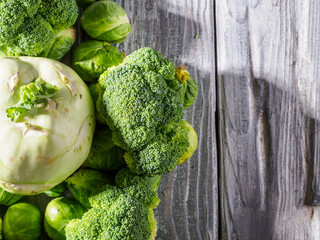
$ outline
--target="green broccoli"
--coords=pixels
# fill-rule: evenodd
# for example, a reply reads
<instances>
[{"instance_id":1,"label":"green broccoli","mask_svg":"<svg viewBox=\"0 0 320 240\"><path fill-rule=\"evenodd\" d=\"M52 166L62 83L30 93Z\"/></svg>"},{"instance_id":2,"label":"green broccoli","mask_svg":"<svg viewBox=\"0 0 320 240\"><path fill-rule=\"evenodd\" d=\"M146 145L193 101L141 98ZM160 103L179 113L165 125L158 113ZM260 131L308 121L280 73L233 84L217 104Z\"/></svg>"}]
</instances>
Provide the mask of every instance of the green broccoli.
<instances>
[{"instance_id":1,"label":"green broccoli","mask_svg":"<svg viewBox=\"0 0 320 240\"><path fill-rule=\"evenodd\" d=\"M160 203L160 199L159 199L156 191L159 185L161 177L159 174L153 177L143 177L135 175L128 169L121 169L117 174L115 178L115 184L120 188L127 194L143 203L147 207L153 209L157 207ZM157 184L155 188L153 188L152 183L154 182Z\"/></svg>"},{"instance_id":2,"label":"green broccoli","mask_svg":"<svg viewBox=\"0 0 320 240\"><path fill-rule=\"evenodd\" d=\"M67 240L80 240L84 239L97 240L115 240L119 239L128 240L151 240L155 239L157 228L156 222L152 208L156 208L160 201L156 192L160 177L158 176L154 178L142 177L136 176L126 169L122 169L116 176L116 186L107 185L93 193L89 199L92 208L91 208L83 215L81 219L72 219L65 228Z\"/></svg>"},{"instance_id":3,"label":"green broccoli","mask_svg":"<svg viewBox=\"0 0 320 240\"><path fill-rule=\"evenodd\" d=\"M98 95L96 106L99 118L102 118L109 126L113 132L113 139L115 143L126 150L125 159L130 170L136 174L145 175L165 174L173 170L177 164L179 159L187 150L189 146L189 141L187 132L179 126L183 118L184 110L184 104L180 93L174 90L175 86L180 83L176 77L175 70L173 63L155 50L150 48L142 48L127 56L120 65L110 68L104 73L100 77L97 85L95 91Z\"/></svg>"},{"instance_id":4,"label":"green broccoli","mask_svg":"<svg viewBox=\"0 0 320 240\"><path fill-rule=\"evenodd\" d=\"M6 54L7 55L20 55L37 56L49 47L55 36L62 30L67 29L75 23L78 15L78 8L75 0L9 0L5 1L1 1L0 8L0 45Z\"/></svg>"},{"instance_id":5,"label":"green broccoli","mask_svg":"<svg viewBox=\"0 0 320 240\"><path fill-rule=\"evenodd\" d=\"M189 140L186 132L180 127L180 123L175 123L173 124L167 125L161 129L159 131L157 138L153 140L144 148L139 151L130 151L125 154L125 160L128 166L134 173L139 174L148 174L146 175L161 174L171 172L178 163L178 159L181 158L188 149L189 144Z\"/></svg>"}]
</instances>

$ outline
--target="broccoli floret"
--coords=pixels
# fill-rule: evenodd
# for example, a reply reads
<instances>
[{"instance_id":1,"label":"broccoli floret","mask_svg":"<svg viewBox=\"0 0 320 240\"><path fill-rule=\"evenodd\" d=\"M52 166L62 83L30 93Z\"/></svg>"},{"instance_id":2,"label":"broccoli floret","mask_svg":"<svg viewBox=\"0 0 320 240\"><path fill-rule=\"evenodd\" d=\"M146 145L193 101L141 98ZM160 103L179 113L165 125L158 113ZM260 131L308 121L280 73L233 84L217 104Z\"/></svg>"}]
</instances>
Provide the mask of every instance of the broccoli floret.
<instances>
[{"instance_id":1,"label":"broccoli floret","mask_svg":"<svg viewBox=\"0 0 320 240\"><path fill-rule=\"evenodd\" d=\"M115 143L127 151L125 158L128 166L133 173L140 175L146 175L165 174L173 170L177 164L179 159L187 150L189 146L189 141L186 132L179 125L182 120L184 112L183 100L178 92L173 89L179 80L175 77L175 69L173 63L158 52L150 48L143 48L136 51L125 58L124 62L117 66L110 68L100 76L95 92L99 95L96 106L99 118L102 118L109 126L113 132L113 139Z\"/></svg>"},{"instance_id":2,"label":"broccoli floret","mask_svg":"<svg viewBox=\"0 0 320 240\"><path fill-rule=\"evenodd\" d=\"M20 55L37 56L49 47L56 34L63 30L68 28L75 23L78 15L78 10L75 0L53 0L49 1L31 0L9 0L7 1L2 1L0 5L0 45L4 50L6 55Z\"/></svg>"},{"instance_id":3,"label":"broccoli floret","mask_svg":"<svg viewBox=\"0 0 320 240\"><path fill-rule=\"evenodd\" d=\"M160 204L160 200L155 190L152 185L153 181L159 181L161 177L158 175L154 177L146 177L138 176L134 174L128 169L121 169L117 174L115 178L115 184L120 188L127 194L133 197L138 200L142 203L148 208L154 209Z\"/></svg>"},{"instance_id":4,"label":"broccoli floret","mask_svg":"<svg viewBox=\"0 0 320 240\"><path fill-rule=\"evenodd\" d=\"M128 166L133 173L140 175L145 174L149 175L160 174L166 173L172 171L178 163L178 159L184 155L188 148L189 144L187 133L177 124L172 124L162 129L158 134L157 138L151 142L143 149L139 151L130 151L125 154L125 160Z\"/></svg>"},{"instance_id":5,"label":"broccoli floret","mask_svg":"<svg viewBox=\"0 0 320 240\"><path fill-rule=\"evenodd\" d=\"M92 208L85 213L81 219L75 219L69 222L65 229L67 240L83 240L81 239L100 240L104 239L115 240L121 239L128 240L148 240L154 239L157 227L152 210L147 208L140 202L116 186L106 185L103 189L94 194L90 197L90 201Z\"/></svg>"},{"instance_id":6,"label":"broccoli floret","mask_svg":"<svg viewBox=\"0 0 320 240\"><path fill-rule=\"evenodd\" d=\"M40 6L40 1L38 0L9 0L5 1L2 1L0 7L0 21L1 25L6 26L10 26L11 30L15 30L19 28L18 27L24 23L24 18L35 15L37 12Z\"/></svg>"},{"instance_id":7,"label":"broccoli floret","mask_svg":"<svg viewBox=\"0 0 320 240\"><path fill-rule=\"evenodd\" d=\"M37 55L39 50L43 48L43 46L49 46L50 42L54 38L55 34L49 23L45 21L43 17L38 14L32 17L25 18L25 22L19 27L17 31L16 42L12 46L8 45L7 46L12 48L12 52L16 52L25 55Z\"/></svg>"},{"instance_id":8,"label":"broccoli floret","mask_svg":"<svg viewBox=\"0 0 320 240\"><path fill-rule=\"evenodd\" d=\"M131 54L126 57L124 61L125 63L129 63L140 66L143 70L144 71L150 71L155 72L161 75L170 87L176 85L177 81L177 79L175 79L175 68L173 63L168 59L163 57L162 54L152 48L146 47L137 50Z\"/></svg>"},{"instance_id":9,"label":"broccoli floret","mask_svg":"<svg viewBox=\"0 0 320 240\"><path fill-rule=\"evenodd\" d=\"M63 29L67 29L74 24L78 16L78 8L76 2L77 1L63 0L54 0L56 1L48 0L42 0L39 12L51 25L56 32L57 33L63 30Z\"/></svg>"}]
</instances>

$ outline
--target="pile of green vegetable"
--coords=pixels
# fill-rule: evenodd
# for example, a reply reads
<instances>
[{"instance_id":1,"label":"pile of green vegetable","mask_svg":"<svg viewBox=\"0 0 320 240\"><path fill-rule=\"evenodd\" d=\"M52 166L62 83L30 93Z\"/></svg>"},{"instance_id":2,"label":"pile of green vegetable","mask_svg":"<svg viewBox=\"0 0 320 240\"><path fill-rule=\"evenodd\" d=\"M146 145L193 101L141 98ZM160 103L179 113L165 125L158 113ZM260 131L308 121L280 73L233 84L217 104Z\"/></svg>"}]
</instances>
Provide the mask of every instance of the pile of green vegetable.
<instances>
[{"instance_id":1,"label":"pile of green vegetable","mask_svg":"<svg viewBox=\"0 0 320 240\"><path fill-rule=\"evenodd\" d=\"M157 226L153 211L160 202L157 192L162 175L169 173L178 165L187 161L197 149L197 134L191 125L183 119L184 111L196 100L198 91L197 83L190 75L185 66L176 66L159 52L149 47L141 48L126 56L114 44L124 41L131 30L130 21L125 11L116 3L110 0L0 0L0 98L0 145L3 149L0 153L0 239L13 240L34 240L43 236L42 228L51 239L84 240L151 240L156 238ZM77 45L73 55L72 69L56 60L61 60L75 42L76 34L73 26L78 18L79 7L84 9L78 21L91 39ZM38 197L45 200L47 204L45 208L29 202Z\"/></svg>"}]
</instances>

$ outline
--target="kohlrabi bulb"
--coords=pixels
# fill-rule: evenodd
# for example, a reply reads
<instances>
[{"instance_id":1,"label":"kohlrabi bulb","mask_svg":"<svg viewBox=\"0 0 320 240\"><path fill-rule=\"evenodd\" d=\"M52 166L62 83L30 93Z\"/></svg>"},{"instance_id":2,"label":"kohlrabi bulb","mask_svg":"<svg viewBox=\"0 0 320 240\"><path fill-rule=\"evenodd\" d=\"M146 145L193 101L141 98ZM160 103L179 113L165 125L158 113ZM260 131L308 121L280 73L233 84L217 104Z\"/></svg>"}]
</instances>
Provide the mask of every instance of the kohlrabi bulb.
<instances>
[{"instance_id":1,"label":"kohlrabi bulb","mask_svg":"<svg viewBox=\"0 0 320 240\"><path fill-rule=\"evenodd\" d=\"M0 59L0 182L0 186L7 191L18 194L36 194L48 190L63 181L80 167L89 154L95 125L94 106L88 88L78 75L69 67L59 62L44 58L22 57L5 57Z\"/></svg>"}]
</instances>

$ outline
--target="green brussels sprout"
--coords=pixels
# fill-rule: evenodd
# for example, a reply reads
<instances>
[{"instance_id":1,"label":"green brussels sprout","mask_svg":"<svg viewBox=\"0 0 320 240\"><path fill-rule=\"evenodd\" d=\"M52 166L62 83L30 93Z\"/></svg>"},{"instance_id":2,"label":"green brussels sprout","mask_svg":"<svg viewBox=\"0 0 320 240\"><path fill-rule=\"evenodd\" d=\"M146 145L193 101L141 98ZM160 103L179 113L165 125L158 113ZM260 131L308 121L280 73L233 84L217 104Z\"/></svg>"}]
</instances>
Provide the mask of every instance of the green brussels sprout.
<instances>
[{"instance_id":1,"label":"green brussels sprout","mask_svg":"<svg viewBox=\"0 0 320 240\"><path fill-rule=\"evenodd\" d=\"M47 206L45 211L44 226L45 230L50 238L54 240L66 240L65 231L65 227L69 222L71 220L77 218L81 218L86 210L81 204L74 200L64 197L60 197L54 199L49 202Z\"/></svg>"},{"instance_id":2,"label":"green brussels sprout","mask_svg":"<svg viewBox=\"0 0 320 240\"><path fill-rule=\"evenodd\" d=\"M17 202L23 197L22 195L18 195L8 192L1 188L0 189L0 205L4 205L9 206Z\"/></svg>"},{"instance_id":3,"label":"green brussels sprout","mask_svg":"<svg viewBox=\"0 0 320 240\"><path fill-rule=\"evenodd\" d=\"M69 189L75 199L82 204L85 208L90 208L89 197L93 191L107 184L111 184L112 182L107 174L104 173L96 170L86 169L81 169L75 173L70 177L66 180Z\"/></svg>"},{"instance_id":4,"label":"green brussels sprout","mask_svg":"<svg viewBox=\"0 0 320 240\"><path fill-rule=\"evenodd\" d=\"M180 165L187 161L194 153L196 151L198 144L198 138L197 134L192 126L187 121L183 120L179 124L179 125L187 134L188 139L189 143L189 146L187 150L181 158L179 158L178 163L178 165Z\"/></svg>"},{"instance_id":5,"label":"green brussels sprout","mask_svg":"<svg viewBox=\"0 0 320 240\"><path fill-rule=\"evenodd\" d=\"M95 126L94 107L88 87L72 69L57 61L44 58L24 57L2 57L0 61L0 177L0 187L9 192L24 195L38 194L51 188L62 182L81 166L89 154Z\"/></svg>"},{"instance_id":6,"label":"green brussels sprout","mask_svg":"<svg viewBox=\"0 0 320 240\"><path fill-rule=\"evenodd\" d=\"M41 222L42 220L40 210L35 206L29 203L18 203L9 207L6 212L3 218L3 235L6 240L34 240L39 238L41 234L41 226L42 226Z\"/></svg>"},{"instance_id":7,"label":"green brussels sprout","mask_svg":"<svg viewBox=\"0 0 320 240\"><path fill-rule=\"evenodd\" d=\"M120 64L124 60L124 55L115 47L106 42L103 42L95 40L90 40L81 43L76 49L73 56L73 68L79 75L84 81L91 82L96 82L100 75L110 67Z\"/></svg>"},{"instance_id":8,"label":"green brussels sprout","mask_svg":"<svg viewBox=\"0 0 320 240\"><path fill-rule=\"evenodd\" d=\"M68 53L75 42L76 38L76 34L74 26L69 28L70 29L66 29L57 34L51 42L50 46L39 55L40 57L44 57L56 60L60 60Z\"/></svg>"},{"instance_id":9,"label":"green brussels sprout","mask_svg":"<svg viewBox=\"0 0 320 240\"><path fill-rule=\"evenodd\" d=\"M92 38L104 41L111 43L118 43L123 41L131 31L131 25L128 17L124 9L119 5L113 1L109 0L102 1L97 1L93 3L85 9L82 15L80 20L81 24L84 29Z\"/></svg>"},{"instance_id":10,"label":"green brussels sprout","mask_svg":"<svg viewBox=\"0 0 320 240\"><path fill-rule=\"evenodd\" d=\"M76 0L78 6L81 7L86 7L92 3L96 1L94 0Z\"/></svg>"},{"instance_id":11,"label":"green brussels sprout","mask_svg":"<svg viewBox=\"0 0 320 240\"><path fill-rule=\"evenodd\" d=\"M61 196L61 195L67 188L67 183L65 182L63 182L59 184L49 190L48 190L43 193L50 197L55 197L53 198L57 197Z\"/></svg>"},{"instance_id":12,"label":"green brussels sprout","mask_svg":"<svg viewBox=\"0 0 320 240\"><path fill-rule=\"evenodd\" d=\"M187 67L183 66L178 66L175 71L175 75L177 79L178 79L177 84L174 88L180 95L185 109L192 105L195 100L196 100L198 93L198 86L195 80L191 77L189 72L187 71Z\"/></svg>"},{"instance_id":13,"label":"green brussels sprout","mask_svg":"<svg viewBox=\"0 0 320 240\"><path fill-rule=\"evenodd\" d=\"M92 145L91 150L88 157L83 166L88 167L99 170L107 171L111 171L120 169L121 167L125 166L124 155L125 151L121 148L114 144L112 137L112 131L106 126L99 126L95 132Z\"/></svg>"},{"instance_id":14,"label":"green brussels sprout","mask_svg":"<svg viewBox=\"0 0 320 240\"><path fill-rule=\"evenodd\" d=\"M99 85L96 83L94 83L89 85L89 90L94 104L96 107L96 103L99 97L99 93L100 89ZM103 118L98 111L95 111L95 115L97 122L104 124L106 124L105 120Z\"/></svg>"},{"instance_id":15,"label":"green brussels sprout","mask_svg":"<svg viewBox=\"0 0 320 240\"><path fill-rule=\"evenodd\" d=\"M2 240L2 220L0 216L0 240Z\"/></svg>"}]
</instances>

